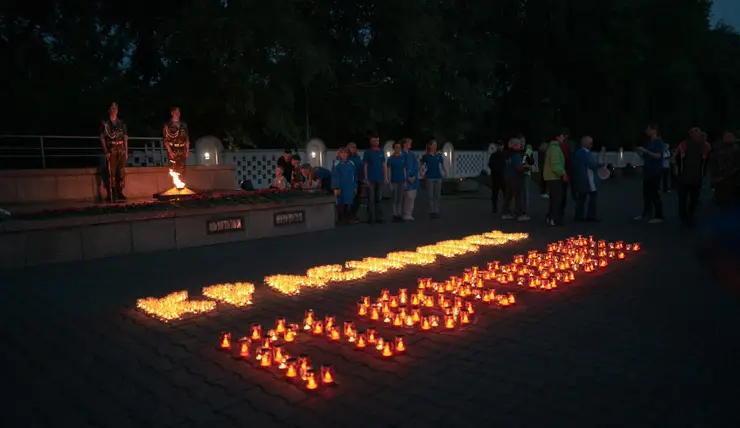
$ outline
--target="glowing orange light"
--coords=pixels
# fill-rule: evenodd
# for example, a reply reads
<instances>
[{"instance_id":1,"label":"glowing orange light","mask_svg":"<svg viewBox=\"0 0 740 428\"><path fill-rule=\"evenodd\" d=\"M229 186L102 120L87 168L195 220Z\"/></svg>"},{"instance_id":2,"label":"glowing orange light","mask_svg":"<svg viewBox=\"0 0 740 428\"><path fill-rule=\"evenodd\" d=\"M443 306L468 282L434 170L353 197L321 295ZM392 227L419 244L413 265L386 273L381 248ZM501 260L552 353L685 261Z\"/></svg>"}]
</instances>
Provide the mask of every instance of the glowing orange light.
<instances>
[{"instance_id":1,"label":"glowing orange light","mask_svg":"<svg viewBox=\"0 0 740 428\"><path fill-rule=\"evenodd\" d=\"M461 311L460 316L460 323L463 324L468 324L471 322L470 318L470 314L466 311Z\"/></svg>"},{"instance_id":2,"label":"glowing orange light","mask_svg":"<svg viewBox=\"0 0 740 428\"><path fill-rule=\"evenodd\" d=\"M227 332L223 332L220 336L220 345L219 345L222 350L230 350L231 348L231 333Z\"/></svg>"},{"instance_id":3,"label":"glowing orange light","mask_svg":"<svg viewBox=\"0 0 740 428\"><path fill-rule=\"evenodd\" d=\"M313 370L308 370L306 374L306 378L305 383L307 389L309 390L313 390L317 389L319 385L318 384L316 377L315 371Z\"/></svg>"},{"instance_id":4,"label":"glowing orange light","mask_svg":"<svg viewBox=\"0 0 740 428\"><path fill-rule=\"evenodd\" d=\"M287 360L286 377L290 378L294 378L298 376L298 373L297 362L295 358L290 358Z\"/></svg>"},{"instance_id":5,"label":"glowing orange light","mask_svg":"<svg viewBox=\"0 0 740 428\"><path fill-rule=\"evenodd\" d=\"M312 329L312 333L315 335L322 335L324 331L323 325L322 321L314 321Z\"/></svg>"},{"instance_id":6,"label":"glowing orange light","mask_svg":"<svg viewBox=\"0 0 740 428\"><path fill-rule=\"evenodd\" d=\"M366 333L367 335L367 342L370 344L375 344L377 341L377 333L375 329L373 328L368 328Z\"/></svg>"},{"instance_id":7,"label":"glowing orange light","mask_svg":"<svg viewBox=\"0 0 740 428\"><path fill-rule=\"evenodd\" d=\"M286 330L286 322L285 318L277 318L276 322L276 326L275 329L278 334L284 334Z\"/></svg>"},{"instance_id":8,"label":"glowing orange light","mask_svg":"<svg viewBox=\"0 0 740 428\"><path fill-rule=\"evenodd\" d=\"M272 356L269 348L263 348L260 355L259 359L261 368L262 367L270 367L272 364Z\"/></svg>"},{"instance_id":9,"label":"glowing orange light","mask_svg":"<svg viewBox=\"0 0 740 428\"><path fill-rule=\"evenodd\" d=\"M333 367L330 365L322 365L320 371L321 369L321 379L323 384L326 385L330 385L334 383Z\"/></svg>"},{"instance_id":10,"label":"glowing orange light","mask_svg":"<svg viewBox=\"0 0 740 428\"><path fill-rule=\"evenodd\" d=\"M250 339L245 337L246 338L241 338L238 342L238 357L244 359L248 359L250 356L250 347L251 343Z\"/></svg>"},{"instance_id":11,"label":"glowing orange light","mask_svg":"<svg viewBox=\"0 0 740 428\"><path fill-rule=\"evenodd\" d=\"M357 349L362 349L366 347L367 345L367 338L365 333L358 333L355 345Z\"/></svg>"},{"instance_id":12,"label":"glowing orange light","mask_svg":"<svg viewBox=\"0 0 740 428\"><path fill-rule=\"evenodd\" d=\"M384 302L390 300L390 291L387 289L382 289L381 292L380 300Z\"/></svg>"},{"instance_id":13,"label":"glowing orange light","mask_svg":"<svg viewBox=\"0 0 740 428\"><path fill-rule=\"evenodd\" d=\"M404 326L403 325L403 320L400 314L395 314L393 318L393 326L398 327Z\"/></svg>"},{"instance_id":14,"label":"glowing orange light","mask_svg":"<svg viewBox=\"0 0 740 428\"><path fill-rule=\"evenodd\" d=\"M372 306L370 312L370 316L371 320L379 320L380 318L380 311L378 307L374 306Z\"/></svg>"},{"instance_id":15,"label":"glowing orange light","mask_svg":"<svg viewBox=\"0 0 740 428\"><path fill-rule=\"evenodd\" d=\"M368 312L367 306L362 301L358 303L358 308L357 312L358 316L366 316Z\"/></svg>"},{"instance_id":16,"label":"glowing orange light","mask_svg":"<svg viewBox=\"0 0 740 428\"><path fill-rule=\"evenodd\" d=\"M250 338L253 340L260 340L262 336L261 329L261 325L257 324L252 324Z\"/></svg>"},{"instance_id":17,"label":"glowing orange light","mask_svg":"<svg viewBox=\"0 0 740 428\"><path fill-rule=\"evenodd\" d=\"M397 308L399 305L399 300L397 296L392 296L390 297L389 306L392 308Z\"/></svg>"},{"instance_id":18,"label":"glowing orange light","mask_svg":"<svg viewBox=\"0 0 740 428\"><path fill-rule=\"evenodd\" d=\"M456 325L454 316L451 314L446 314L444 317L444 322L445 328L450 329L454 329Z\"/></svg>"},{"instance_id":19,"label":"glowing orange light","mask_svg":"<svg viewBox=\"0 0 740 428\"><path fill-rule=\"evenodd\" d=\"M341 335L339 330L335 327L333 327L330 331L329 336L331 341L333 341L337 342L341 340Z\"/></svg>"},{"instance_id":20,"label":"glowing orange light","mask_svg":"<svg viewBox=\"0 0 740 428\"><path fill-rule=\"evenodd\" d=\"M411 315L413 323L416 323L421 321L421 313L419 309L412 309Z\"/></svg>"},{"instance_id":21,"label":"glowing orange light","mask_svg":"<svg viewBox=\"0 0 740 428\"><path fill-rule=\"evenodd\" d=\"M310 330L315 320L315 315L313 310L306 310L304 320L304 329L306 330Z\"/></svg>"},{"instance_id":22,"label":"glowing orange light","mask_svg":"<svg viewBox=\"0 0 740 428\"><path fill-rule=\"evenodd\" d=\"M404 353L406 350L405 340L403 335L399 335L395 337L395 343L394 341L395 347L395 351L398 353Z\"/></svg>"},{"instance_id":23,"label":"glowing orange light","mask_svg":"<svg viewBox=\"0 0 740 428\"><path fill-rule=\"evenodd\" d=\"M421 323L421 330L429 330L432 328L431 323L429 317L423 317Z\"/></svg>"},{"instance_id":24,"label":"glowing orange light","mask_svg":"<svg viewBox=\"0 0 740 428\"><path fill-rule=\"evenodd\" d=\"M389 357L393 356L393 350L392 346L390 342L385 342L382 351L382 356L385 357Z\"/></svg>"},{"instance_id":25,"label":"glowing orange light","mask_svg":"<svg viewBox=\"0 0 740 428\"><path fill-rule=\"evenodd\" d=\"M287 343L294 342L297 334L297 329L298 325L293 324L289 326L288 326L286 331L284 335L284 341Z\"/></svg>"}]
</instances>

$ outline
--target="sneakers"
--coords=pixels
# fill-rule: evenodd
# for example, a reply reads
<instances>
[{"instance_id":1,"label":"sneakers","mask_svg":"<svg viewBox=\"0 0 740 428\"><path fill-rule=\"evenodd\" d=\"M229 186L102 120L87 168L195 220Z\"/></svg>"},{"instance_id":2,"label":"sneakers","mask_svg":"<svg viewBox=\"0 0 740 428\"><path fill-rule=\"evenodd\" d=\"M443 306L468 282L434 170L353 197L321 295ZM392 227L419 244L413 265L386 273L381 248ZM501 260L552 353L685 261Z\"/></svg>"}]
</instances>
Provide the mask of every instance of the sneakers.
<instances>
[{"instance_id":1,"label":"sneakers","mask_svg":"<svg viewBox=\"0 0 740 428\"><path fill-rule=\"evenodd\" d=\"M413 216L409 215L405 216L402 216L403 220L407 221L411 221L416 219Z\"/></svg>"},{"instance_id":2,"label":"sneakers","mask_svg":"<svg viewBox=\"0 0 740 428\"><path fill-rule=\"evenodd\" d=\"M526 215L521 215L515 219L519 222L529 221L530 219L530 217Z\"/></svg>"},{"instance_id":3,"label":"sneakers","mask_svg":"<svg viewBox=\"0 0 740 428\"><path fill-rule=\"evenodd\" d=\"M549 199L549 195L545 193L546 194L541 194L541 197L544 199Z\"/></svg>"},{"instance_id":4,"label":"sneakers","mask_svg":"<svg viewBox=\"0 0 740 428\"><path fill-rule=\"evenodd\" d=\"M664 220L661 218L654 218L650 220L647 222L650 224L659 224L663 223Z\"/></svg>"},{"instance_id":5,"label":"sneakers","mask_svg":"<svg viewBox=\"0 0 740 428\"><path fill-rule=\"evenodd\" d=\"M637 215L639 216L635 216L633 219L637 221L643 220L644 217L641 215Z\"/></svg>"},{"instance_id":6,"label":"sneakers","mask_svg":"<svg viewBox=\"0 0 740 428\"><path fill-rule=\"evenodd\" d=\"M513 220L515 217L513 215L507 214L505 214L501 216L502 221L503 220Z\"/></svg>"},{"instance_id":7,"label":"sneakers","mask_svg":"<svg viewBox=\"0 0 740 428\"><path fill-rule=\"evenodd\" d=\"M400 216L394 216L393 218L393 222L399 223L404 221L404 219Z\"/></svg>"}]
</instances>

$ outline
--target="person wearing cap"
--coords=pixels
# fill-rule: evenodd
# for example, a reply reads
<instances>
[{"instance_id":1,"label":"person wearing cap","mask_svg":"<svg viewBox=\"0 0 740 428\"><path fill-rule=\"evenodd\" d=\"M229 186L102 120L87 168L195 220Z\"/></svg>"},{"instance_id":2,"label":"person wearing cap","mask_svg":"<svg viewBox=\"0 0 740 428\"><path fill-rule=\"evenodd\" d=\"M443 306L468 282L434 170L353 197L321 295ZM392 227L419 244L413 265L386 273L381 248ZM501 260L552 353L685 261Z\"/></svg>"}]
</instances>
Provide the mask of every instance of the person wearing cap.
<instances>
[{"instance_id":1,"label":"person wearing cap","mask_svg":"<svg viewBox=\"0 0 740 428\"><path fill-rule=\"evenodd\" d=\"M339 160L333 167L331 173L331 187L337 199L338 224L346 224L350 221L349 214L349 210L354 200L357 191L355 173L356 169L354 164L348 160L347 148L340 148L338 152Z\"/></svg>"},{"instance_id":2,"label":"person wearing cap","mask_svg":"<svg viewBox=\"0 0 740 428\"><path fill-rule=\"evenodd\" d=\"M123 190L125 187L125 169L128 151L128 141L127 126L118 116L119 109L118 104L114 102L109 106L107 119L103 120L101 124L100 137L102 148L105 154L108 168L108 179L109 183L108 194L108 199L112 202L126 199Z\"/></svg>"},{"instance_id":3,"label":"person wearing cap","mask_svg":"<svg viewBox=\"0 0 740 428\"><path fill-rule=\"evenodd\" d=\"M277 166L281 167L283 171L283 176L290 180L293 176L292 153L291 149L285 149L283 154L277 161Z\"/></svg>"},{"instance_id":4,"label":"person wearing cap","mask_svg":"<svg viewBox=\"0 0 740 428\"><path fill-rule=\"evenodd\" d=\"M406 168L406 172L407 180L404 194L403 211L403 219L409 221L414 220L413 213L415 200L419 186L419 163L416 154L410 150L412 146L413 142L411 138L403 138L401 141L403 145L403 152Z\"/></svg>"},{"instance_id":5,"label":"person wearing cap","mask_svg":"<svg viewBox=\"0 0 740 428\"><path fill-rule=\"evenodd\" d=\"M598 193L600 182L598 170L603 167L591 154L591 150L593 146L593 139L589 136L584 136L581 140L581 148L575 152L573 159L572 185L577 194L575 213L575 221L588 221L593 222L598 221L597 214L597 207ZM588 208L585 207L588 200Z\"/></svg>"},{"instance_id":6,"label":"person wearing cap","mask_svg":"<svg viewBox=\"0 0 740 428\"><path fill-rule=\"evenodd\" d=\"M689 130L689 138L678 145L676 151L677 178L678 182L679 217L682 224L687 227L695 227L696 219L696 213L703 180L707 169L707 164L712 147L707 143L703 133L698 127L694 127Z\"/></svg>"},{"instance_id":7,"label":"person wearing cap","mask_svg":"<svg viewBox=\"0 0 740 428\"><path fill-rule=\"evenodd\" d=\"M387 172L385 167L386 161L384 153L379 147L379 137L375 134L371 134L370 139L370 148L364 152L363 160L364 168L364 175L367 193L367 201L368 223L383 223L383 215L381 205L383 188L384 184L388 182Z\"/></svg>"},{"instance_id":8,"label":"person wearing cap","mask_svg":"<svg viewBox=\"0 0 740 428\"><path fill-rule=\"evenodd\" d=\"M352 162L355 167L355 179L357 182L357 192L349 211L350 223L357 223L360 221L358 216L360 203L360 193L362 189L361 185L364 181L364 162L361 156L359 156L356 144L354 142L350 142L346 147L348 156L347 157L348 161Z\"/></svg>"},{"instance_id":9,"label":"person wearing cap","mask_svg":"<svg viewBox=\"0 0 740 428\"><path fill-rule=\"evenodd\" d=\"M188 129L187 124L181 120L181 113L179 107L172 107L170 110L171 119L163 125L163 142L168 155L168 159L170 170L180 175L181 180L185 169L185 165L189 154L190 144Z\"/></svg>"}]
</instances>

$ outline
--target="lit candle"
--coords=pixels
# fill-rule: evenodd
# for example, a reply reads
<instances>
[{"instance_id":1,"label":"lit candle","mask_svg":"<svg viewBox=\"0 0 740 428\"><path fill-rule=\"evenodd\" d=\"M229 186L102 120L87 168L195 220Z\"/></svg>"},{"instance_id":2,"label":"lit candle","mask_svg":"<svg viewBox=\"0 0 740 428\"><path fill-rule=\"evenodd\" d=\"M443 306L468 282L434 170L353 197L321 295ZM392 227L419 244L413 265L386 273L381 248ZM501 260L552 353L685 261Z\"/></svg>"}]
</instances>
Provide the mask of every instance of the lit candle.
<instances>
[{"instance_id":1,"label":"lit candle","mask_svg":"<svg viewBox=\"0 0 740 428\"><path fill-rule=\"evenodd\" d=\"M329 337L331 341L338 342L341 340L341 335L339 330L335 327L333 327L329 332Z\"/></svg>"},{"instance_id":2,"label":"lit candle","mask_svg":"<svg viewBox=\"0 0 740 428\"><path fill-rule=\"evenodd\" d=\"M420 322L421 320L421 313L419 309L414 308L411 312L411 316L414 323Z\"/></svg>"},{"instance_id":3,"label":"lit candle","mask_svg":"<svg viewBox=\"0 0 740 428\"><path fill-rule=\"evenodd\" d=\"M372 328L368 328L366 332L367 336L367 342L370 344L375 344L377 341L377 334L376 329Z\"/></svg>"},{"instance_id":4,"label":"lit candle","mask_svg":"<svg viewBox=\"0 0 740 428\"><path fill-rule=\"evenodd\" d=\"M404 353L406 350L405 340L403 335L397 335L395 338L395 351L398 353Z\"/></svg>"},{"instance_id":5,"label":"lit candle","mask_svg":"<svg viewBox=\"0 0 740 428\"><path fill-rule=\"evenodd\" d=\"M230 350L231 348L231 333L227 332L221 332L220 337L219 346L221 350Z\"/></svg>"},{"instance_id":6,"label":"lit candle","mask_svg":"<svg viewBox=\"0 0 740 428\"><path fill-rule=\"evenodd\" d=\"M389 342L385 342L382 349L382 356L387 358L393 356L393 348L391 343Z\"/></svg>"},{"instance_id":7,"label":"lit candle","mask_svg":"<svg viewBox=\"0 0 740 428\"><path fill-rule=\"evenodd\" d=\"M292 324L288 326L284 335L284 340L286 343L290 343L295 341L296 335L297 335L298 325L294 324Z\"/></svg>"},{"instance_id":8,"label":"lit candle","mask_svg":"<svg viewBox=\"0 0 740 428\"><path fill-rule=\"evenodd\" d=\"M393 326L395 327L399 327L403 326L403 320L401 315L399 314L395 314L393 318Z\"/></svg>"},{"instance_id":9,"label":"lit candle","mask_svg":"<svg viewBox=\"0 0 740 428\"><path fill-rule=\"evenodd\" d=\"M460 323L463 325L469 324L471 321L469 312L465 310L462 310L460 314Z\"/></svg>"},{"instance_id":10,"label":"lit candle","mask_svg":"<svg viewBox=\"0 0 740 428\"><path fill-rule=\"evenodd\" d=\"M431 323L429 317L422 317L421 326L421 330L429 330L432 328Z\"/></svg>"},{"instance_id":11,"label":"lit candle","mask_svg":"<svg viewBox=\"0 0 740 428\"><path fill-rule=\"evenodd\" d=\"M261 325L259 324L253 324L251 325L251 329L250 338L253 340L260 340L262 336L261 329Z\"/></svg>"},{"instance_id":12,"label":"lit candle","mask_svg":"<svg viewBox=\"0 0 740 428\"><path fill-rule=\"evenodd\" d=\"M313 324L315 320L315 318L314 311L309 309L310 310L306 310L304 320L304 330L311 330Z\"/></svg>"},{"instance_id":13,"label":"lit candle","mask_svg":"<svg viewBox=\"0 0 740 428\"><path fill-rule=\"evenodd\" d=\"M367 345L367 337L366 333L362 332L357 333L357 338L355 344L355 345L357 349L362 349L366 347Z\"/></svg>"},{"instance_id":14,"label":"lit candle","mask_svg":"<svg viewBox=\"0 0 740 428\"><path fill-rule=\"evenodd\" d=\"M370 310L370 316L371 320L379 320L380 318L380 311L378 307L374 306L372 306Z\"/></svg>"},{"instance_id":15,"label":"lit candle","mask_svg":"<svg viewBox=\"0 0 740 428\"><path fill-rule=\"evenodd\" d=\"M387 289L382 289L381 292L380 300L384 302L390 300L390 291Z\"/></svg>"},{"instance_id":16,"label":"lit candle","mask_svg":"<svg viewBox=\"0 0 740 428\"><path fill-rule=\"evenodd\" d=\"M286 322L285 318L277 318L276 322L276 326L275 329L278 334L284 334L286 330Z\"/></svg>"},{"instance_id":17,"label":"lit candle","mask_svg":"<svg viewBox=\"0 0 740 428\"><path fill-rule=\"evenodd\" d=\"M298 375L298 371L297 360L294 358L289 358L286 363L287 367L286 368L286 377L289 378L296 378Z\"/></svg>"},{"instance_id":18,"label":"lit candle","mask_svg":"<svg viewBox=\"0 0 740 428\"><path fill-rule=\"evenodd\" d=\"M404 288L400 289L399 288L398 301L399 299L399 304L403 305L407 304L408 298L408 290Z\"/></svg>"},{"instance_id":19,"label":"lit candle","mask_svg":"<svg viewBox=\"0 0 740 428\"><path fill-rule=\"evenodd\" d=\"M456 325L455 319L453 314L449 313L444 315L444 322L445 328L450 329L454 329Z\"/></svg>"},{"instance_id":20,"label":"lit candle","mask_svg":"<svg viewBox=\"0 0 740 428\"><path fill-rule=\"evenodd\" d=\"M269 348L262 348L260 357L259 359L261 368L262 367L270 367L272 364L272 356Z\"/></svg>"},{"instance_id":21,"label":"lit candle","mask_svg":"<svg viewBox=\"0 0 740 428\"><path fill-rule=\"evenodd\" d=\"M314 321L313 323L312 330L312 334L318 336L323 334L324 333L323 322L321 321Z\"/></svg>"},{"instance_id":22,"label":"lit candle","mask_svg":"<svg viewBox=\"0 0 740 428\"><path fill-rule=\"evenodd\" d=\"M366 316L368 312L368 308L367 307L364 303L363 301L359 301L357 307L357 314L360 316Z\"/></svg>"},{"instance_id":23,"label":"lit candle","mask_svg":"<svg viewBox=\"0 0 740 428\"><path fill-rule=\"evenodd\" d=\"M261 344L262 342L262 348L269 349L273 346L271 345L272 341L271 338L269 335L265 335L262 339Z\"/></svg>"},{"instance_id":24,"label":"lit candle","mask_svg":"<svg viewBox=\"0 0 740 428\"><path fill-rule=\"evenodd\" d=\"M238 340L238 344L236 358L247 359L250 357L250 349L251 341L248 337L244 337Z\"/></svg>"},{"instance_id":25,"label":"lit candle","mask_svg":"<svg viewBox=\"0 0 740 428\"><path fill-rule=\"evenodd\" d=\"M327 315L326 317L325 315L324 325L324 329L327 330L330 328L333 328L336 324L335 318L336 317Z\"/></svg>"},{"instance_id":26,"label":"lit candle","mask_svg":"<svg viewBox=\"0 0 740 428\"><path fill-rule=\"evenodd\" d=\"M279 364L282 363L285 357L283 349L281 345L275 345L273 348L273 361L274 361Z\"/></svg>"},{"instance_id":27,"label":"lit candle","mask_svg":"<svg viewBox=\"0 0 740 428\"><path fill-rule=\"evenodd\" d=\"M397 296L391 296L390 299L389 304L391 308L397 308L399 305L399 300Z\"/></svg>"},{"instance_id":28,"label":"lit candle","mask_svg":"<svg viewBox=\"0 0 740 428\"><path fill-rule=\"evenodd\" d=\"M314 370L309 369L306 373L306 377L305 384L307 389L310 390L314 390L318 388L318 383L316 378L316 374Z\"/></svg>"},{"instance_id":29,"label":"lit candle","mask_svg":"<svg viewBox=\"0 0 740 428\"><path fill-rule=\"evenodd\" d=\"M321 372L321 379L323 384L326 385L330 385L334 383L334 379L333 368L331 365L322 365L320 370Z\"/></svg>"}]
</instances>

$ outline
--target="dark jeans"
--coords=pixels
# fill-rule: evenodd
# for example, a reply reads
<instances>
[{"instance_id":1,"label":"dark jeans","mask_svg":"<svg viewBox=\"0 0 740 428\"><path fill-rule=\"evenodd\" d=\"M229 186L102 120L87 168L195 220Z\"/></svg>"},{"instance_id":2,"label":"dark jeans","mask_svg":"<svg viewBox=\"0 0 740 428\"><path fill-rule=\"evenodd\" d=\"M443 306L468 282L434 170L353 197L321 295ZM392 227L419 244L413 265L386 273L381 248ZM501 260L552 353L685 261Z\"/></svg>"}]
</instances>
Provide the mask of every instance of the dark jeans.
<instances>
[{"instance_id":1,"label":"dark jeans","mask_svg":"<svg viewBox=\"0 0 740 428\"><path fill-rule=\"evenodd\" d=\"M553 221L556 224L560 225L563 221L563 200L565 196L563 191L564 187L561 180L549 180L545 182L550 196L549 201L549 207L547 217Z\"/></svg>"},{"instance_id":2,"label":"dark jeans","mask_svg":"<svg viewBox=\"0 0 740 428\"><path fill-rule=\"evenodd\" d=\"M380 203L382 200L383 182L370 182L366 185L367 193L367 203L368 221L370 222L383 221L383 216L382 210Z\"/></svg>"},{"instance_id":3,"label":"dark jeans","mask_svg":"<svg viewBox=\"0 0 740 428\"><path fill-rule=\"evenodd\" d=\"M540 190L540 194L543 195L547 194L547 188L546 183L543 176L544 166L545 165L540 165L538 166L539 170L539 179L538 183Z\"/></svg>"},{"instance_id":4,"label":"dark jeans","mask_svg":"<svg viewBox=\"0 0 740 428\"><path fill-rule=\"evenodd\" d=\"M357 187L357 194L356 194L352 204L350 205L348 213L349 217L353 218L357 218L359 210L361 195L363 187L362 183L356 183Z\"/></svg>"},{"instance_id":5,"label":"dark jeans","mask_svg":"<svg viewBox=\"0 0 740 428\"><path fill-rule=\"evenodd\" d=\"M580 192L577 196L575 211L575 220L582 220L587 219L592 220L597 218L597 204L598 194L596 190L592 192ZM588 206L586 209L586 202L588 199Z\"/></svg>"},{"instance_id":6,"label":"dark jeans","mask_svg":"<svg viewBox=\"0 0 740 428\"><path fill-rule=\"evenodd\" d=\"M679 217L682 223L686 225L692 225L695 221L695 215L701 190L701 184L692 184L678 183L678 190L679 212Z\"/></svg>"},{"instance_id":7,"label":"dark jeans","mask_svg":"<svg viewBox=\"0 0 740 428\"><path fill-rule=\"evenodd\" d=\"M561 180L562 192L563 197L561 198L560 213L561 218L563 217L566 209L568 196L569 192L570 182L563 180ZM571 195L575 201L576 198L576 193L571 189Z\"/></svg>"},{"instance_id":8,"label":"dark jeans","mask_svg":"<svg viewBox=\"0 0 740 428\"><path fill-rule=\"evenodd\" d=\"M350 205L344 204L338 204L336 205L337 211L337 223L340 224L345 224L348 222L349 218L349 214L351 207Z\"/></svg>"},{"instance_id":9,"label":"dark jeans","mask_svg":"<svg viewBox=\"0 0 740 428\"><path fill-rule=\"evenodd\" d=\"M505 196L504 182L502 177L498 177L492 176L491 179L491 195L492 209L494 212L497 211L498 203L499 193L504 193L504 198Z\"/></svg>"},{"instance_id":10,"label":"dark jeans","mask_svg":"<svg viewBox=\"0 0 740 428\"><path fill-rule=\"evenodd\" d=\"M647 217L653 214L656 219L663 219L663 208L660 193L660 186L661 176L656 176L654 177L644 177L643 180L642 190L643 196L643 209L642 216Z\"/></svg>"},{"instance_id":11,"label":"dark jeans","mask_svg":"<svg viewBox=\"0 0 740 428\"><path fill-rule=\"evenodd\" d=\"M506 215L510 214L518 217L524 213L522 200L523 196L523 183L522 178L507 179L505 183L505 195L504 204L502 208L502 214ZM512 213L511 206L512 200L514 203L514 210Z\"/></svg>"}]
</instances>

